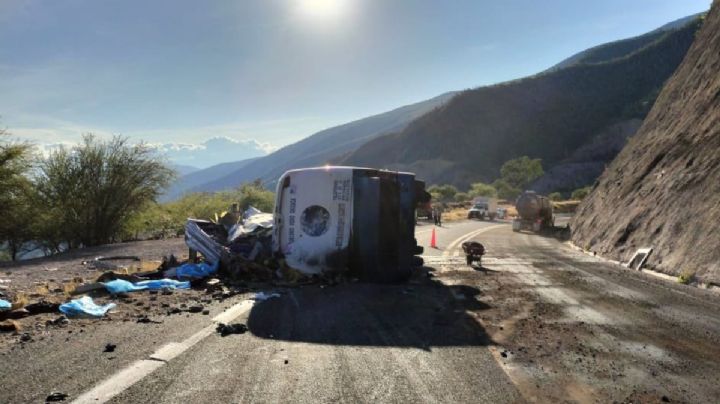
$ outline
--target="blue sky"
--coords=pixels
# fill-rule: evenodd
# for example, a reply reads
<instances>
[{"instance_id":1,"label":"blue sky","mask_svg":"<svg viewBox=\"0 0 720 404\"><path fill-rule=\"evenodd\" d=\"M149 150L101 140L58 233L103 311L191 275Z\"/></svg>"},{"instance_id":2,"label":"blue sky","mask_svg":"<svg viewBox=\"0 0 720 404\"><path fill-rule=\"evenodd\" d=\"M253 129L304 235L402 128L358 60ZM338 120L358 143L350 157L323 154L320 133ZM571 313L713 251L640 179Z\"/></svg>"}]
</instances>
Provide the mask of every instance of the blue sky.
<instances>
[{"instance_id":1,"label":"blue sky","mask_svg":"<svg viewBox=\"0 0 720 404\"><path fill-rule=\"evenodd\" d=\"M211 137L230 137L259 154L296 141L319 130L455 90L491 84L536 73L575 53L597 44L641 34L673 20L710 8L710 0L497 1L361 0L153 1L115 0L0 0L0 123L18 137L41 143L76 143L83 132L93 131L101 135L120 134L154 143L201 145Z\"/></svg>"}]
</instances>

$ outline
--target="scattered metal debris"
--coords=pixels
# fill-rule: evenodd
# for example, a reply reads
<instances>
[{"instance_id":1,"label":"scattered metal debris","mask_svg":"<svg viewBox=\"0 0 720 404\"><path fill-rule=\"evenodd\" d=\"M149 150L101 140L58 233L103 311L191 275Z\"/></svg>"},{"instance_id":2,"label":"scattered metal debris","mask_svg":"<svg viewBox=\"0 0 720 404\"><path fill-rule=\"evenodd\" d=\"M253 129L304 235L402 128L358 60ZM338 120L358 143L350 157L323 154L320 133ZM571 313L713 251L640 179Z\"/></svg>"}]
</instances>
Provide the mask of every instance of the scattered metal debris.
<instances>
[{"instance_id":1,"label":"scattered metal debris","mask_svg":"<svg viewBox=\"0 0 720 404\"><path fill-rule=\"evenodd\" d=\"M65 401L65 400L68 396L69 395L64 393L58 392L52 392L51 394L46 397L45 401L48 402L54 402Z\"/></svg>"},{"instance_id":2,"label":"scattered metal debris","mask_svg":"<svg viewBox=\"0 0 720 404\"><path fill-rule=\"evenodd\" d=\"M654 248L640 248L635 253L625 266L631 269L640 270L643 268L652 252Z\"/></svg>"},{"instance_id":3,"label":"scattered metal debris","mask_svg":"<svg viewBox=\"0 0 720 404\"><path fill-rule=\"evenodd\" d=\"M216 332L220 333L222 337L233 334L243 334L249 330L246 325L241 323L231 324L227 324L219 323L216 328Z\"/></svg>"},{"instance_id":4,"label":"scattered metal debris","mask_svg":"<svg viewBox=\"0 0 720 404\"><path fill-rule=\"evenodd\" d=\"M129 268L129 266L113 261L126 261L141 262L140 257L134 256L118 256L104 257L97 257L91 261L87 261L86 263L96 269L110 270L127 269Z\"/></svg>"}]
</instances>

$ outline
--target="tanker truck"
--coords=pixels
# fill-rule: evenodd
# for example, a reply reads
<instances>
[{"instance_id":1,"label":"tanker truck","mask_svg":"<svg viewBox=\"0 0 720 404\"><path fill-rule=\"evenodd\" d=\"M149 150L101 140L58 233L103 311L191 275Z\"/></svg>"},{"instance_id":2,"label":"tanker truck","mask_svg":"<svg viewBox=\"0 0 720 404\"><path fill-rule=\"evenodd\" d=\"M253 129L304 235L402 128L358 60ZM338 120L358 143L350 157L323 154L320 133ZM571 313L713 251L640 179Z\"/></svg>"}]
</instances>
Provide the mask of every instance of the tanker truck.
<instances>
[{"instance_id":1,"label":"tanker truck","mask_svg":"<svg viewBox=\"0 0 720 404\"><path fill-rule=\"evenodd\" d=\"M537 194L533 191L525 191L516 199L516 209L519 216L513 220L512 227L513 231L517 232L523 230L530 230L534 232L539 232L547 228L554 226L554 220L552 203L547 197Z\"/></svg>"}]
</instances>

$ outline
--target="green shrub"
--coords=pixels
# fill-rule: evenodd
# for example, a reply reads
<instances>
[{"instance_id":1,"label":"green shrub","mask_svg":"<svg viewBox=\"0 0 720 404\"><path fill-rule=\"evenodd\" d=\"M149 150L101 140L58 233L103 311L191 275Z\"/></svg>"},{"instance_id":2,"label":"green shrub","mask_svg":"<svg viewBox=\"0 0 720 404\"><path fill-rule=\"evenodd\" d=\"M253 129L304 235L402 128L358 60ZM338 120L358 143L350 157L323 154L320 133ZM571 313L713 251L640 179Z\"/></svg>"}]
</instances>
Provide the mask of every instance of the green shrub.
<instances>
[{"instance_id":1,"label":"green shrub","mask_svg":"<svg viewBox=\"0 0 720 404\"><path fill-rule=\"evenodd\" d=\"M504 180L500 179L493 182L493 187L497 190L497 194L499 198L510 201L515 200L520 193L522 193L520 189L512 186Z\"/></svg>"},{"instance_id":2,"label":"green shrub","mask_svg":"<svg viewBox=\"0 0 720 404\"><path fill-rule=\"evenodd\" d=\"M695 272L691 270L685 269L683 269L677 279L678 283L685 284L689 284L694 281L695 277Z\"/></svg>"},{"instance_id":3,"label":"green shrub","mask_svg":"<svg viewBox=\"0 0 720 404\"><path fill-rule=\"evenodd\" d=\"M465 202L471 199L471 197L468 193L462 192L457 192L459 193L455 194L454 198L456 202Z\"/></svg>"},{"instance_id":4,"label":"green shrub","mask_svg":"<svg viewBox=\"0 0 720 404\"><path fill-rule=\"evenodd\" d=\"M498 193L496 189L492 185L480 182L476 183L473 183L468 193L472 197L476 197L480 196L485 197L496 197Z\"/></svg>"},{"instance_id":5,"label":"green shrub","mask_svg":"<svg viewBox=\"0 0 720 404\"><path fill-rule=\"evenodd\" d=\"M540 159L531 159L527 156L523 156L518 158L506 161L501 168L501 179L513 188L516 188L522 191L534 180L538 178L544 174Z\"/></svg>"},{"instance_id":6,"label":"green shrub","mask_svg":"<svg viewBox=\"0 0 720 404\"><path fill-rule=\"evenodd\" d=\"M553 201L559 201L563 200L563 197L561 193L557 192L553 192L548 195L548 198Z\"/></svg>"},{"instance_id":7,"label":"green shrub","mask_svg":"<svg viewBox=\"0 0 720 404\"><path fill-rule=\"evenodd\" d=\"M83 143L70 149L63 147L53 152L40 163L36 185L41 206L46 207L44 222L48 224L43 239L67 242L70 247L81 246L92 246L117 241L130 219L151 204L174 177L174 172L166 166L155 150L142 143L131 146L126 138L115 137L108 141L102 141L89 134L83 137Z\"/></svg>"},{"instance_id":8,"label":"green shrub","mask_svg":"<svg viewBox=\"0 0 720 404\"><path fill-rule=\"evenodd\" d=\"M587 187L580 188L573 191L571 195L571 199L577 200L581 200L585 198L591 192L592 188L591 186L587 186Z\"/></svg>"},{"instance_id":9,"label":"green shrub","mask_svg":"<svg viewBox=\"0 0 720 404\"><path fill-rule=\"evenodd\" d=\"M456 187L448 184L442 185L433 185L426 189L432 195L434 200L441 201L451 201L457 193L458 191Z\"/></svg>"},{"instance_id":10,"label":"green shrub","mask_svg":"<svg viewBox=\"0 0 720 404\"><path fill-rule=\"evenodd\" d=\"M240 210L244 210L251 206L268 213L273 212L274 206L274 192L265 189L258 183L252 183L243 185L233 190L210 193L195 193L189 194L175 201L163 204L149 204L129 221L123 232L124 239L151 238L161 238L176 234L181 234L188 218L211 220L215 218L216 213L227 211L233 204L237 203Z\"/></svg>"}]
</instances>

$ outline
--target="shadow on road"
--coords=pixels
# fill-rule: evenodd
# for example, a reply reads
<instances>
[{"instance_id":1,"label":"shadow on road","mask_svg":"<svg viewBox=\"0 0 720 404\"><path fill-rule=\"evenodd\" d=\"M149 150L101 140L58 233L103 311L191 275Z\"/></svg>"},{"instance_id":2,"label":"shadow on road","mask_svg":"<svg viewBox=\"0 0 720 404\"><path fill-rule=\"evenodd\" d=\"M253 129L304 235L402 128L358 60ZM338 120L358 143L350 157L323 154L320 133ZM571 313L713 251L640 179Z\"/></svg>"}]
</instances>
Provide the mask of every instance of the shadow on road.
<instances>
[{"instance_id":1,"label":"shadow on road","mask_svg":"<svg viewBox=\"0 0 720 404\"><path fill-rule=\"evenodd\" d=\"M486 274L498 272L500 271L490 269L486 267L477 265L472 265L471 268L476 271Z\"/></svg>"},{"instance_id":2,"label":"shadow on road","mask_svg":"<svg viewBox=\"0 0 720 404\"><path fill-rule=\"evenodd\" d=\"M466 312L485 310L490 307L477 300L478 289L464 285L448 286L431 279L425 279L419 284L380 285L376 284L350 283L329 287L314 286L289 290L280 297L254 305L248 320L249 330L258 337L299 342L340 345L411 347L429 350L435 346L480 346L493 344L483 327Z\"/></svg>"}]
</instances>

